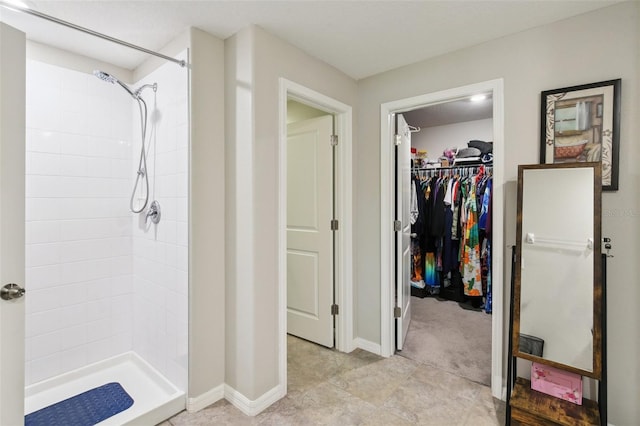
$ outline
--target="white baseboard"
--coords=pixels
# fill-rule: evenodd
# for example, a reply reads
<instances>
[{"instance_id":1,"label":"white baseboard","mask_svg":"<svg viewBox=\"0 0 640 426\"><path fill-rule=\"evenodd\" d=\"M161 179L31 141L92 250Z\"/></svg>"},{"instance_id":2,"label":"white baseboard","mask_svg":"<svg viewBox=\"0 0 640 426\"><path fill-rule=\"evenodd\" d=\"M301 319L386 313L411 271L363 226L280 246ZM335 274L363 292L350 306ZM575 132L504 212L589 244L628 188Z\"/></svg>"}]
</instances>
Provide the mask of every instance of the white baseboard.
<instances>
[{"instance_id":1,"label":"white baseboard","mask_svg":"<svg viewBox=\"0 0 640 426\"><path fill-rule=\"evenodd\" d=\"M196 397L187 399L187 403L186 408L188 412L195 412L200 410L224 398L225 396L225 385L221 384L215 388L208 391Z\"/></svg>"},{"instance_id":2,"label":"white baseboard","mask_svg":"<svg viewBox=\"0 0 640 426\"><path fill-rule=\"evenodd\" d=\"M245 396L228 385L225 385L224 394L225 399L245 414L249 416L255 416L286 395L280 384L273 388L255 400L250 400Z\"/></svg>"},{"instance_id":3,"label":"white baseboard","mask_svg":"<svg viewBox=\"0 0 640 426\"><path fill-rule=\"evenodd\" d=\"M250 400L245 396L228 385L222 384L210 390L205 393L194 398L188 398L186 408L188 412L196 412L224 398L245 414L249 416L254 416L258 414L278 400L285 396L284 390L278 385L255 400Z\"/></svg>"},{"instance_id":4,"label":"white baseboard","mask_svg":"<svg viewBox=\"0 0 640 426\"><path fill-rule=\"evenodd\" d=\"M381 345L358 337L353 340L353 346L378 355L381 355L382 351L381 350Z\"/></svg>"},{"instance_id":5,"label":"white baseboard","mask_svg":"<svg viewBox=\"0 0 640 426\"><path fill-rule=\"evenodd\" d=\"M506 383L506 379L503 384L503 376L493 376L492 379L491 386L492 396L503 401L506 401L507 388Z\"/></svg>"}]
</instances>

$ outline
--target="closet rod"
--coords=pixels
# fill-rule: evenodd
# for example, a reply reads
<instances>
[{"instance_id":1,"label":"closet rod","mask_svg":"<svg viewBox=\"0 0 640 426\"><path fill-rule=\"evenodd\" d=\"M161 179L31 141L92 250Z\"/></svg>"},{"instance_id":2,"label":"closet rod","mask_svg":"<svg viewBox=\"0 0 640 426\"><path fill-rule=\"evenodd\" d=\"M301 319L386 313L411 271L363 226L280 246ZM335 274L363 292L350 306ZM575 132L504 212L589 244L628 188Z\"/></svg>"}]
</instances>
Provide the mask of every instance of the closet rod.
<instances>
[{"instance_id":1,"label":"closet rod","mask_svg":"<svg viewBox=\"0 0 640 426\"><path fill-rule=\"evenodd\" d=\"M461 165L441 167L429 168L420 168L414 167L413 166L412 171L433 171L448 170L459 169L478 168L482 166L484 166L486 170L491 170L493 166L491 165L493 164L476 164L474 165Z\"/></svg>"}]
</instances>

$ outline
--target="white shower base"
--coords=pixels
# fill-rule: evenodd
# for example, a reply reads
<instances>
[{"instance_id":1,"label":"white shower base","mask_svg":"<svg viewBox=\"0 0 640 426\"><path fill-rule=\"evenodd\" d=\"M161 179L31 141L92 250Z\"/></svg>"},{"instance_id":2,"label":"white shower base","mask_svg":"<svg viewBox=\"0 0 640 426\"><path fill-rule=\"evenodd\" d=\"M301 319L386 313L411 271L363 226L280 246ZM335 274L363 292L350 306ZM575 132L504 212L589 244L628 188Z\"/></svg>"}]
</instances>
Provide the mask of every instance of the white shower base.
<instances>
[{"instance_id":1,"label":"white shower base","mask_svg":"<svg viewBox=\"0 0 640 426\"><path fill-rule=\"evenodd\" d=\"M128 352L121 355L43 381L26 387L25 392L25 414L30 413L83 392L111 382L119 382L134 401L133 405L128 409L99 423L101 426L116 425L152 425L157 424L183 410L186 404L185 392L179 390L150 365L133 352Z\"/></svg>"}]
</instances>

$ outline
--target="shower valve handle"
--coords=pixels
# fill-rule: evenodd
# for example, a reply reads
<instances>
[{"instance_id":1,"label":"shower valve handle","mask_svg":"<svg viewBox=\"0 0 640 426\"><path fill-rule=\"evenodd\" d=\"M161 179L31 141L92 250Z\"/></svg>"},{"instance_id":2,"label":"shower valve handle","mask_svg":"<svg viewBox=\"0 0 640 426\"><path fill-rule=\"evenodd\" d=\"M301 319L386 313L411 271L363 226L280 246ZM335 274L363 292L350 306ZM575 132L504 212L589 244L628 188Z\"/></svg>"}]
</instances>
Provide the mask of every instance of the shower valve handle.
<instances>
[{"instance_id":1,"label":"shower valve handle","mask_svg":"<svg viewBox=\"0 0 640 426\"><path fill-rule=\"evenodd\" d=\"M160 205L158 201L154 200L149 207L149 208L146 214L145 221L146 223L150 219L154 224L158 224L160 220L161 216L161 212Z\"/></svg>"}]
</instances>

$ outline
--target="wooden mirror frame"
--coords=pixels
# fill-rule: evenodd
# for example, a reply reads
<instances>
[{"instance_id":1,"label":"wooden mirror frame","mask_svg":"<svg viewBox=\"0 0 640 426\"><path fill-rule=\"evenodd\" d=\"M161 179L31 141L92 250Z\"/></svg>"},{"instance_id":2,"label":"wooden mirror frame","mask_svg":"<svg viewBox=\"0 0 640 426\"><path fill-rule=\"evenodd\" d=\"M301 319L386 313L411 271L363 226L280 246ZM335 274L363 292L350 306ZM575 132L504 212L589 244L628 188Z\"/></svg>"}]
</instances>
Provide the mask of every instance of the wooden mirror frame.
<instances>
[{"instance_id":1,"label":"wooden mirror frame","mask_svg":"<svg viewBox=\"0 0 640 426\"><path fill-rule=\"evenodd\" d=\"M514 292L513 299L514 303L513 318L512 352L514 356L579 374L585 376L600 380L602 376L602 286L601 233L601 221L602 217L601 202L602 187L601 168L600 163L581 163L518 165L517 219L516 242L516 262L514 274ZM527 353L519 352L521 281L522 230L523 182L524 170L555 169L564 169L575 168L593 168L594 208L593 212L594 222L594 234L593 251L594 255L593 274L593 363L593 371L584 370L576 367L564 364Z\"/></svg>"}]
</instances>

